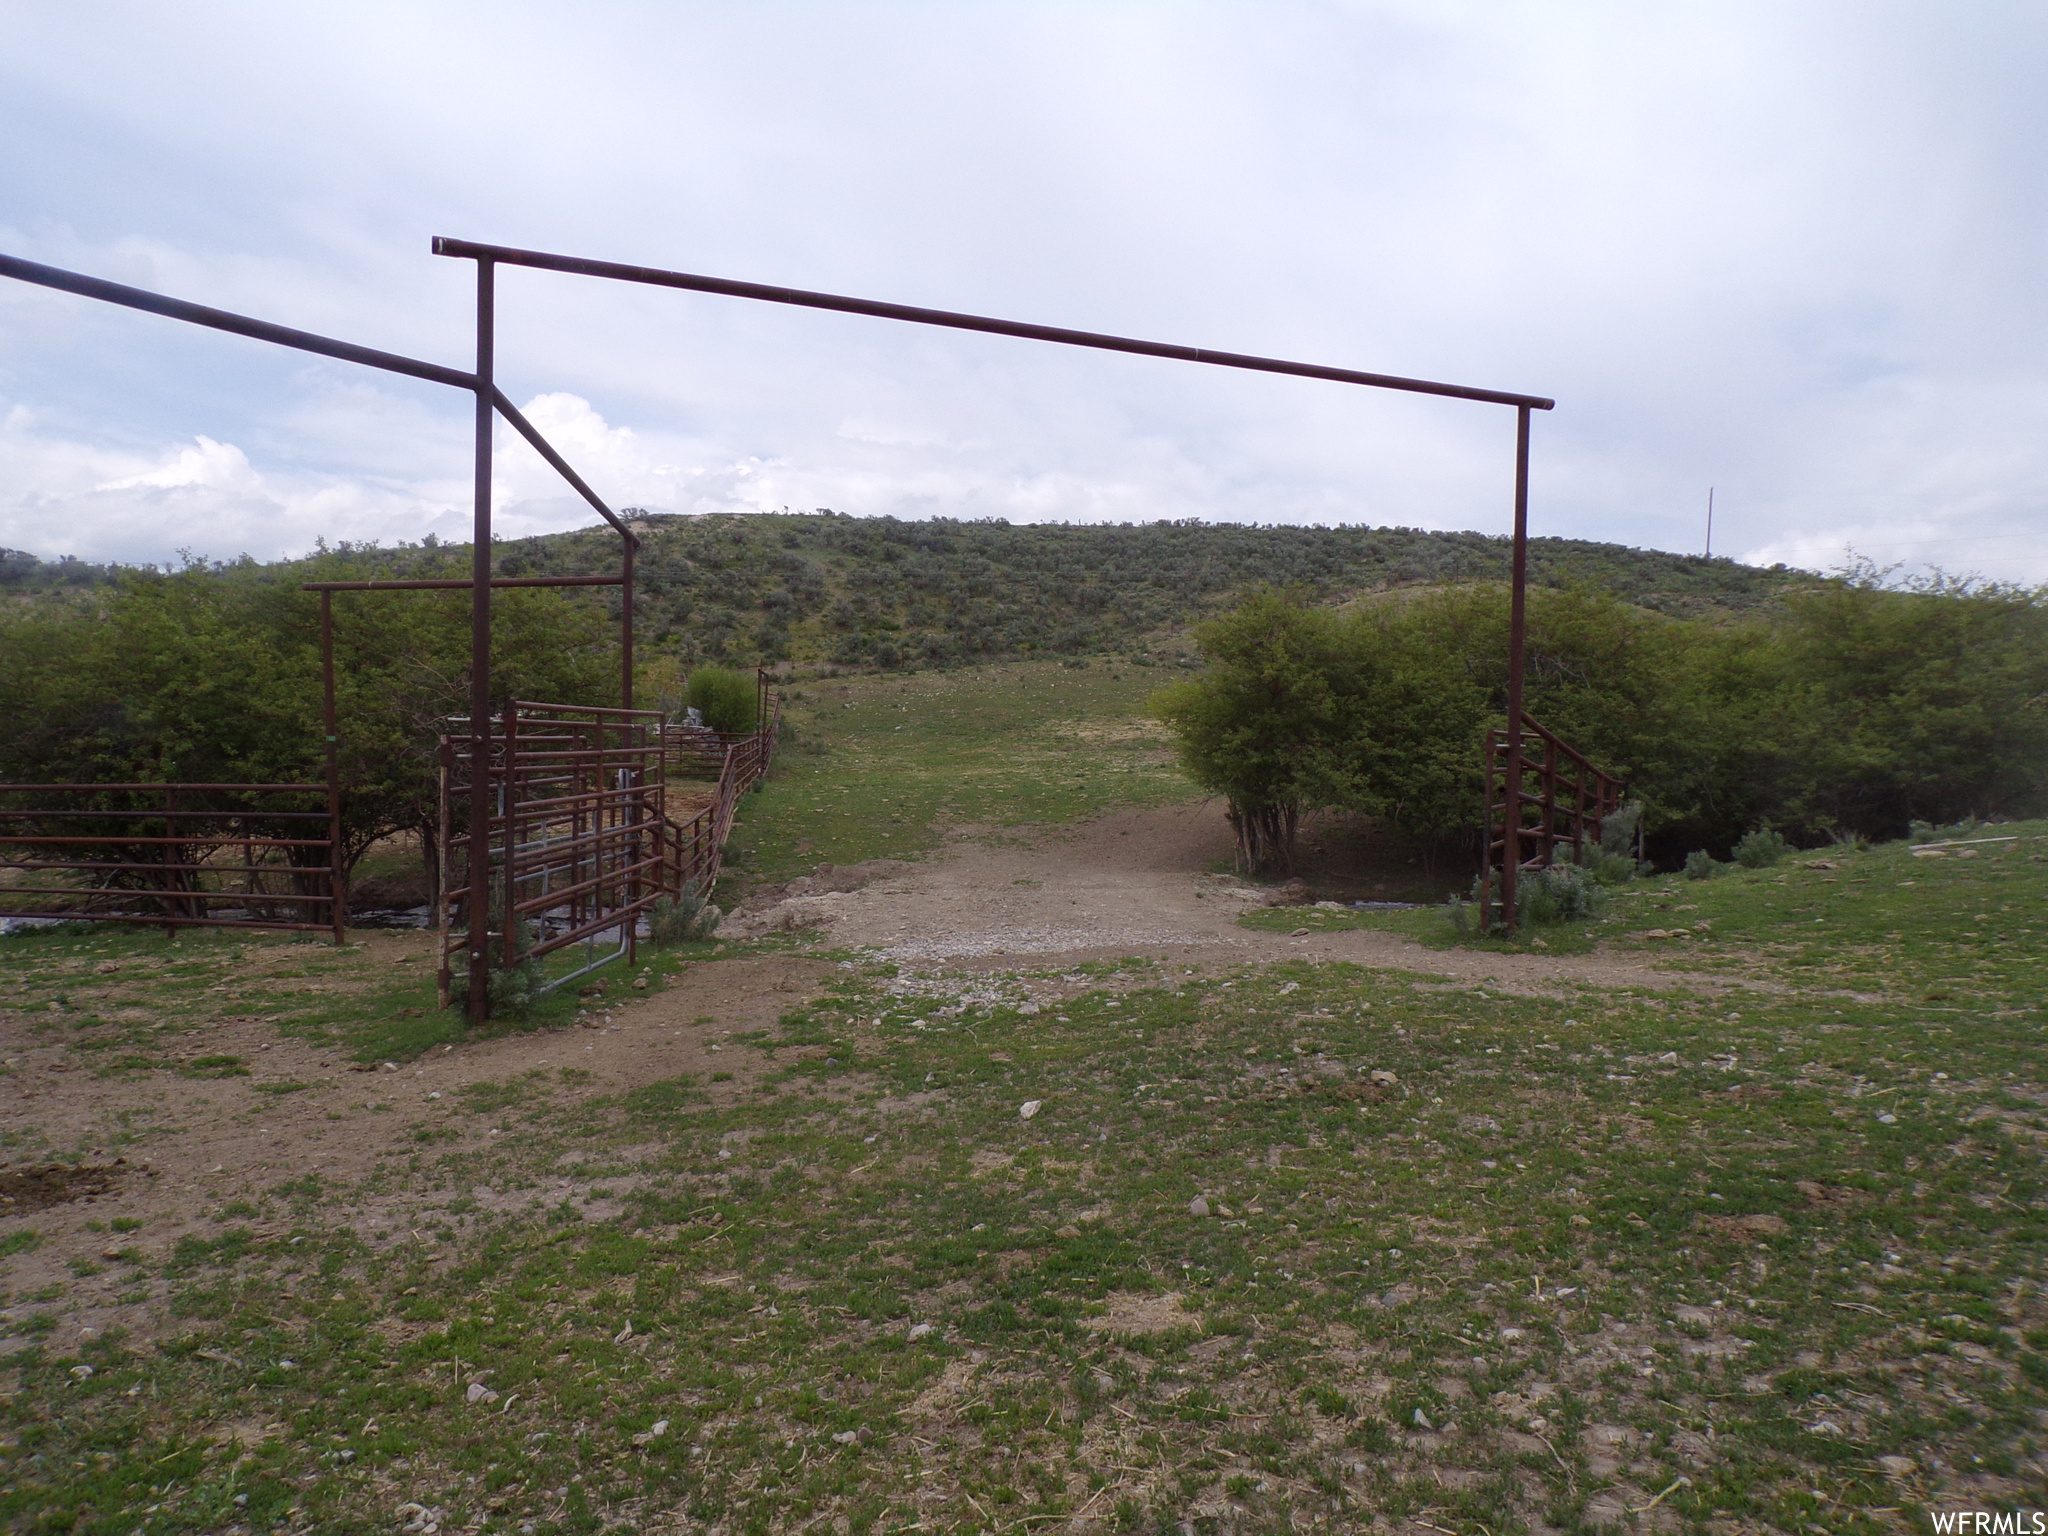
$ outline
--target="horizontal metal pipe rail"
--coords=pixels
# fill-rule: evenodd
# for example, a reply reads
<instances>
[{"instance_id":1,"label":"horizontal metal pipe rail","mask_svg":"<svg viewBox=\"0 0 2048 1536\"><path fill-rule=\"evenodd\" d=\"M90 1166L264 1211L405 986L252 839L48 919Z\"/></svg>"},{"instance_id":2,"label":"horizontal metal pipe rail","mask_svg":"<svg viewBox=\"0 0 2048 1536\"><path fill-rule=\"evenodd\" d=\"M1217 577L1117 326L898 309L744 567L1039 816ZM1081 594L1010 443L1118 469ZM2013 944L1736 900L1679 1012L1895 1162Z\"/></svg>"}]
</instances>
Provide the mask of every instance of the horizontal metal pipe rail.
<instances>
[{"instance_id":1,"label":"horizontal metal pipe rail","mask_svg":"<svg viewBox=\"0 0 2048 1536\"><path fill-rule=\"evenodd\" d=\"M432 250L438 255L511 265L983 333L1188 362L1542 410L1554 409L1555 400L1538 396L1127 337L654 268L485 244L449 237L435 237Z\"/></svg>"},{"instance_id":2,"label":"horizontal metal pipe rail","mask_svg":"<svg viewBox=\"0 0 2048 1536\"><path fill-rule=\"evenodd\" d=\"M0 276L244 337L473 392L479 387L477 374L293 328L0 253ZM487 391L492 407L623 537L637 545L638 539L493 383ZM448 585L469 589L473 582L461 579ZM521 584L569 584L558 579ZM343 585L329 590L362 590L366 588Z\"/></svg>"},{"instance_id":3,"label":"horizontal metal pipe rail","mask_svg":"<svg viewBox=\"0 0 2048 1536\"><path fill-rule=\"evenodd\" d=\"M450 578L338 581L301 583L301 591L320 592L456 590L473 591L473 583L466 579ZM618 587L624 584L623 576L558 576L550 577L493 578L490 585L493 589L602 587Z\"/></svg>"}]
</instances>

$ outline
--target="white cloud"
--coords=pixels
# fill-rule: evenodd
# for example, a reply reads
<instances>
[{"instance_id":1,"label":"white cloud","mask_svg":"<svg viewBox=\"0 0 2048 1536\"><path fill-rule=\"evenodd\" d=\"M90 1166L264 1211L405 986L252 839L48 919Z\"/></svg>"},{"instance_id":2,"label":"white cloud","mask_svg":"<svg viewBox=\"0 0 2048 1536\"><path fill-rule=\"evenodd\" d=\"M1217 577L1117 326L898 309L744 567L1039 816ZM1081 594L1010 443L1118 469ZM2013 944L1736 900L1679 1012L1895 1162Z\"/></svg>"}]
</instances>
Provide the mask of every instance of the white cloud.
<instances>
[{"instance_id":1,"label":"white cloud","mask_svg":"<svg viewBox=\"0 0 2048 1536\"><path fill-rule=\"evenodd\" d=\"M241 449L200 436L192 446L177 449L169 461L153 469L108 481L93 488L97 491L108 492L143 488L197 488L230 493L256 491L261 482Z\"/></svg>"},{"instance_id":2,"label":"white cloud","mask_svg":"<svg viewBox=\"0 0 2048 1536\"><path fill-rule=\"evenodd\" d=\"M30 413L16 407L0 427L0 543L50 558L64 553L95 560L168 560L180 549L217 559L248 553L264 559L306 552L321 535L395 542L433 532L445 538L467 533L468 515L435 498L431 486L388 486L347 475L258 472L239 446L206 438L168 446L147 457L41 431Z\"/></svg>"},{"instance_id":3,"label":"white cloud","mask_svg":"<svg viewBox=\"0 0 2048 1536\"><path fill-rule=\"evenodd\" d=\"M1560 410L1537 421L1533 520L1539 530L1693 549L1707 485L1719 487L1716 547L1826 564L1839 540L2044 580L2045 206L2048 16L2034 9L1876 3L1476 6L1457 0L1199 6L599 3L578 8L206 3L178 11L118 0L108 7L21 9L0 62L0 132L39 149L0 168L1 249L461 366L471 351L469 266L425 254L434 232L1557 395ZM1507 413L509 270L499 277L500 378L609 500L683 510L814 505L902 515L1364 521L1506 528ZM41 550L164 558L177 546L261 552L329 539L466 531L468 402L445 391L0 283L0 395L36 424L8 431L0 538ZM522 445L501 443L503 532L580 525L589 517Z\"/></svg>"}]
</instances>

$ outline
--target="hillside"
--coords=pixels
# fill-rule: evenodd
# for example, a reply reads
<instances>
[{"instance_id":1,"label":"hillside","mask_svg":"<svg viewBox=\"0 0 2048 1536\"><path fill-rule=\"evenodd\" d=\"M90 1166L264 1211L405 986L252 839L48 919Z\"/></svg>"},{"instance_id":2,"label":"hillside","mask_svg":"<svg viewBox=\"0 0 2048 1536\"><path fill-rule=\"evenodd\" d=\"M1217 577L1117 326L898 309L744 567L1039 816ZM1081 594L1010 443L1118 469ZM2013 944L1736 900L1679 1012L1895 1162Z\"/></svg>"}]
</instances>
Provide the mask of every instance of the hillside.
<instances>
[{"instance_id":1,"label":"hillside","mask_svg":"<svg viewBox=\"0 0 2048 1536\"><path fill-rule=\"evenodd\" d=\"M1260 582L1306 585L1328 599L1407 585L1507 579L1509 541L1481 534L1392 528L1207 525L1191 522L1138 525L1048 525L855 518L821 513L643 517L637 631L644 640L695 659L897 665L1040 654L1146 651ZM1688 616L1755 609L1806 578L1803 573L1577 540L1538 539L1531 546L1531 579L1542 585L1594 587L1668 614ZM582 574L616 567L617 538L603 527L504 543L499 561L501 575ZM468 546L431 543L389 549L344 544L323 559L330 580L336 563L365 576L465 575ZM37 561L12 552L0 564L0 584L15 594L80 592L113 578L113 568ZM289 579L296 561L257 569Z\"/></svg>"}]
</instances>

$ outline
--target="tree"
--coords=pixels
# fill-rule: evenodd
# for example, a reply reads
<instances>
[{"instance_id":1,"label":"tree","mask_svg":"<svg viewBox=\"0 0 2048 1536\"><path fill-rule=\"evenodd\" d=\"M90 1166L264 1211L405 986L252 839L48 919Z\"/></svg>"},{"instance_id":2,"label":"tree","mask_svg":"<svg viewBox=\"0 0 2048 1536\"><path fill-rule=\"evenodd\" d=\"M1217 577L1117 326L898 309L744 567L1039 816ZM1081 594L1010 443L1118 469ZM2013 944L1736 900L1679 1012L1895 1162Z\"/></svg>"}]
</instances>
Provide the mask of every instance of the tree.
<instances>
[{"instance_id":1,"label":"tree","mask_svg":"<svg viewBox=\"0 0 2048 1536\"><path fill-rule=\"evenodd\" d=\"M1341 626L1333 613L1309 606L1302 596L1267 588L1254 591L1233 612L1199 627L1195 636L1211 666L1207 676L1168 687L1154 696L1152 709L1176 734L1181 762L1198 785L1225 797L1241 867L1249 871L1276 865L1291 868L1300 813L1331 791L1327 744L1341 729L1344 710L1341 693L1347 660Z\"/></svg>"},{"instance_id":2,"label":"tree","mask_svg":"<svg viewBox=\"0 0 2048 1536\"><path fill-rule=\"evenodd\" d=\"M1678 620L1588 588L1530 591L1525 664L1525 709L1643 799L1667 854L1726 847L1760 825L1812 840L1844 827L1871 835L1901 835L1909 822L2048 809L2048 592L1934 579L1896 588L1868 569L1788 591L1775 612L1735 620ZM1344 612L1311 607L1306 594L1263 591L1196 633L1211 670L1159 696L1155 707L1175 730L1191 777L1228 798L1244 864L1286 863L1299 812L1317 806L1350 809L1422 837L1441 838L1476 828L1480 810L1479 751L1485 729L1505 725L1508 592L1487 584L1371 598Z\"/></svg>"},{"instance_id":3,"label":"tree","mask_svg":"<svg viewBox=\"0 0 2048 1536\"><path fill-rule=\"evenodd\" d=\"M298 583L335 574L339 556L284 569L192 563L178 572L133 571L86 598L0 611L0 719L0 778L13 782L318 782L325 778L317 598ZM467 707L470 633L466 592L337 593L335 620L343 859L350 868L375 841L404 830L422 834L430 860L438 803L435 739ZM493 697L497 706L517 697L607 704L617 702L616 641L599 606L551 590L501 591L494 600Z\"/></svg>"}]
</instances>

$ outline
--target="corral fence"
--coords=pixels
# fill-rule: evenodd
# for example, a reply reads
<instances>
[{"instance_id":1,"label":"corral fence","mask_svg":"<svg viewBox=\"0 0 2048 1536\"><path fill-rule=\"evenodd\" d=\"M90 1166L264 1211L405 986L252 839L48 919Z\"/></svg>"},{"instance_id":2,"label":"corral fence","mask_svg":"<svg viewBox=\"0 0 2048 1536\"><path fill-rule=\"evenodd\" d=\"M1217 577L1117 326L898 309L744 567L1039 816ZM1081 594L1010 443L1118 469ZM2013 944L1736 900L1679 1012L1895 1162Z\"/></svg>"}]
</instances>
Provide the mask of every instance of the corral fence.
<instances>
[{"instance_id":1,"label":"corral fence","mask_svg":"<svg viewBox=\"0 0 2048 1536\"><path fill-rule=\"evenodd\" d=\"M1588 843L1599 845L1605 820L1620 810L1626 799L1626 784L1602 770L1524 712L1518 753L1507 729L1490 731L1484 750L1484 849L1479 898L1481 928L1515 926L1517 876L1551 866L1560 848L1570 847L1573 862L1581 861Z\"/></svg>"},{"instance_id":2,"label":"corral fence","mask_svg":"<svg viewBox=\"0 0 2048 1536\"><path fill-rule=\"evenodd\" d=\"M550 991L615 960L634 958L640 931L659 901L680 899L686 886L707 898L716 883L739 796L758 782L771 765L781 709L779 697L769 703L755 732L733 736L670 725L659 712L516 701L492 718L487 734L472 733L470 720L455 719L440 744L438 928L441 998L446 1005L472 950L472 923L483 923L491 969L505 971L581 945L583 963L536 986ZM451 866L471 844L458 829L473 802L477 770L472 743L487 742L483 771L492 812L487 830L489 908L475 911L469 870ZM670 776L712 778L709 794L677 793Z\"/></svg>"},{"instance_id":3,"label":"corral fence","mask_svg":"<svg viewBox=\"0 0 2048 1536\"><path fill-rule=\"evenodd\" d=\"M345 883L335 797L330 784L118 783L0 786L0 918L162 925L168 932L184 926L301 930L329 933L341 943L345 913Z\"/></svg>"},{"instance_id":4,"label":"corral fence","mask_svg":"<svg viewBox=\"0 0 2048 1536\"><path fill-rule=\"evenodd\" d=\"M716 784L709 800L685 823L671 812L669 879L673 892L689 885L707 898L720 875L724 850L741 795L758 785L770 769L780 725L781 697L768 695L764 677L756 730L746 734L722 733L687 727L671 727L667 737L678 766L693 762L701 770L716 757Z\"/></svg>"}]
</instances>

